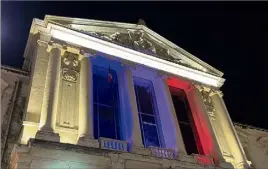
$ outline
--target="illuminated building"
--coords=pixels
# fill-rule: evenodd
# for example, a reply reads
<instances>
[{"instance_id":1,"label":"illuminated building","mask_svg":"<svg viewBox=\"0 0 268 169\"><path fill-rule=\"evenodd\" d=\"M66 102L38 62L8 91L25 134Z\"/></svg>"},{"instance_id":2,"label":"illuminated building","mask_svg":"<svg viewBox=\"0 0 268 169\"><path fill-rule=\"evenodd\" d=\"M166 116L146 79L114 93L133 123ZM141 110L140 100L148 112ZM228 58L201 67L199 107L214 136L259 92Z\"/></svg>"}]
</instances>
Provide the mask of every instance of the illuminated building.
<instances>
[{"instance_id":1,"label":"illuminated building","mask_svg":"<svg viewBox=\"0 0 268 169\"><path fill-rule=\"evenodd\" d=\"M9 97L14 99L11 105L6 102L2 101L6 106L4 112L10 112L19 107L17 103L20 99L22 107L15 115L22 114L18 117L14 117L14 113L7 114L1 124L8 129L3 133L8 137L3 137L4 149L6 162L12 169L31 168L104 168L120 169L153 168L172 168L176 169L187 168L248 168L250 164L227 111L220 88L224 84L223 73L197 58L151 30L141 23L131 24L52 16L46 16L44 20L34 19L31 28L29 37L24 55L25 61L22 70L16 70L2 66L2 73L7 74L0 80L3 91L10 84L14 84ZM12 141L8 141L10 130L16 137ZM267 147L267 142L264 137L261 142ZM10 77L15 77L11 83L7 82Z\"/></svg>"}]
</instances>

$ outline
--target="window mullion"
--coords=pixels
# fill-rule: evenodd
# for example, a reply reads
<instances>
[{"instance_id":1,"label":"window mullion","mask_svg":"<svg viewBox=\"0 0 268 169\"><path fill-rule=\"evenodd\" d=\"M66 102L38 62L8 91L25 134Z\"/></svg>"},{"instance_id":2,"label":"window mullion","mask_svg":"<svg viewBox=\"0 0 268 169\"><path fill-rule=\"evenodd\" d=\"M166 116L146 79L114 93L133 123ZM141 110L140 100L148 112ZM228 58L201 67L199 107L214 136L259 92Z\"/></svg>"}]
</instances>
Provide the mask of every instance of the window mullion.
<instances>
[{"instance_id":1,"label":"window mullion","mask_svg":"<svg viewBox=\"0 0 268 169\"><path fill-rule=\"evenodd\" d=\"M138 113L140 125L142 133L143 139L143 140L144 147L148 147L146 145L145 139L144 141L145 138L143 126L143 122L141 114L142 113L138 110L141 110L140 106L139 97L137 86L138 85L134 85L135 93L136 93L137 103Z\"/></svg>"},{"instance_id":2,"label":"window mullion","mask_svg":"<svg viewBox=\"0 0 268 169\"><path fill-rule=\"evenodd\" d=\"M98 123L97 125L98 129L98 139L100 136L100 131L99 118L99 104L97 104L97 119ZM97 83L96 81L97 87L97 103L99 102L99 91L98 82L98 78L96 78Z\"/></svg>"},{"instance_id":3,"label":"window mullion","mask_svg":"<svg viewBox=\"0 0 268 169\"><path fill-rule=\"evenodd\" d=\"M153 108L153 114L155 122L156 124L157 122L156 115L156 111L155 113L156 110L156 107L154 106L156 106L154 102L155 101L156 102L155 98L156 100L154 93L153 94L153 89L151 88L153 88L152 84L149 88L150 90L151 97L150 101L151 99L151 104ZM161 148L161 143L159 135L158 127L159 126L155 124L156 128L156 130L158 138L159 145Z\"/></svg>"}]
</instances>

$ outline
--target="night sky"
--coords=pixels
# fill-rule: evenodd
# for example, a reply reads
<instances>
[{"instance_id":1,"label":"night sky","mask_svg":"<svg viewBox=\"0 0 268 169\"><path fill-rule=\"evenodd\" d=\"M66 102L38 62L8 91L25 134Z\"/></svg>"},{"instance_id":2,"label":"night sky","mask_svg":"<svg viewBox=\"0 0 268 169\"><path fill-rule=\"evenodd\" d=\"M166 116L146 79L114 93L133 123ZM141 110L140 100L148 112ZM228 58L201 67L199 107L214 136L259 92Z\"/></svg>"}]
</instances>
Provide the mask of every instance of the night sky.
<instances>
[{"instance_id":1,"label":"night sky","mask_svg":"<svg viewBox=\"0 0 268 169\"><path fill-rule=\"evenodd\" d=\"M159 34L216 68L224 72L225 84L222 88L224 95L224 99L230 114L233 121L268 129L268 87L267 83L268 75L267 53L268 27L268 2L262 2L175 2L67 2L43 2L1 2L1 62L6 65L21 68L23 61L23 55L30 28L33 18L43 19L46 14L62 16L132 23L137 23L139 18L144 19L148 27Z\"/></svg>"}]
</instances>

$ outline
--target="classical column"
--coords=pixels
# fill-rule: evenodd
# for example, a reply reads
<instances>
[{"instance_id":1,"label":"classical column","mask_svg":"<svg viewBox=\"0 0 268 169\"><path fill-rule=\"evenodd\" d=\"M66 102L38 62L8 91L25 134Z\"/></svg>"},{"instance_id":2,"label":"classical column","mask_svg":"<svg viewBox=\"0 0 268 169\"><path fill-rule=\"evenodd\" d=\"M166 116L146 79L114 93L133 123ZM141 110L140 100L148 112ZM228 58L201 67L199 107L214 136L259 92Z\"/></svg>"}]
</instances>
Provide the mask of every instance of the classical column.
<instances>
[{"instance_id":1,"label":"classical column","mask_svg":"<svg viewBox=\"0 0 268 169\"><path fill-rule=\"evenodd\" d=\"M213 157L216 164L222 167L229 167L231 166L227 163L226 163L223 157L218 143L216 137L209 119L208 113L207 111L201 94L196 85L190 85L188 89L184 91L186 91L189 102L194 119L195 124L198 132L202 147L205 155Z\"/></svg>"},{"instance_id":2,"label":"classical column","mask_svg":"<svg viewBox=\"0 0 268 169\"><path fill-rule=\"evenodd\" d=\"M158 103L159 114L161 121L163 133L166 145L165 149L166 148L169 148L174 149L177 153L182 154L187 154L185 148L179 124L177 120L176 112L173 103L172 97L166 80L167 78L168 77L160 74L158 78L156 78L154 87L155 89L155 93Z\"/></svg>"},{"instance_id":3,"label":"classical column","mask_svg":"<svg viewBox=\"0 0 268 169\"><path fill-rule=\"evenodd\" d=\"M136 98L135 92L133 79L131 70L131 66L123 64L124 69L123 72L124 83L125 85L123 86L124 90L124 94L125 98L124 98L125 113L128 113L130 121L125 125L129 125L127 126L130 127L128 135L131 139L127 142L130 143L132 152L140 154L149 154L148 150L144 149L144 145L143 145L141 133L140 124L138 113Z\"/></svg>"},{"instance_id":4,"label":"classical column","mask_svg":"<svg viewBox=\"0 0 268 169\"><path fill-rule=\"evenodd\" d=\"M228 112L222 97L223 96L221 92L217 92L217 94L215 94L211 97L212 99L213 104L215 108L216 113L220 120L226 138L228 138L228 143L231 149L232 154L235 160L235 168L239 168L243 169L244 168L248 168L247 160L246 159L245 154L242 147L240 142L236 133Z\"/></svg>"},{"instance_id":5,"label":"classical column","mask_svg":"<svg viewBox=\"0 0 268 169\"><path fill-rule=\"evenodd\" d=\"M36 138L46 140L59 142L60 138L58 134L54 133L55 126L58 101L59 90L60 78L60 73L61 57L65 51L62 47L61 45L53 43L48 45L48 50L46 51L50 52L47 71L45 84L44 93L41 112L40 122L39 126L39 130L36 134Z\"/></svg>"},{"instance_id":6,"label":"classical column","mask_svg":"<svg viewBox=\"0 0 268 169\"><path fill-rule=\"evenodd\" d=\"M141 135L140 124L138 114L138 112L136 98L132 73L129 67L126 67L125 71L126 85L126 89L128 92L129 100L131 108L131 115L133 123L132 130L132 146L135 147L143 147L143 144Z\"/></svg>"},{"instance_id":7,"label":"classical column","mask_svg":"<svg viewBox=\"0 0 268 169\"><path fill-rule=\"evenodd\" d=\"M90 57L94 55L94 53L88 54L88 53L81 57L80 81L79 98L79 136L77 144L84 146L91 147L99 147L99 143L98 140L94 140L93 131L93 82L92 68L91 64Z\"/></svg>"}]
</instances>

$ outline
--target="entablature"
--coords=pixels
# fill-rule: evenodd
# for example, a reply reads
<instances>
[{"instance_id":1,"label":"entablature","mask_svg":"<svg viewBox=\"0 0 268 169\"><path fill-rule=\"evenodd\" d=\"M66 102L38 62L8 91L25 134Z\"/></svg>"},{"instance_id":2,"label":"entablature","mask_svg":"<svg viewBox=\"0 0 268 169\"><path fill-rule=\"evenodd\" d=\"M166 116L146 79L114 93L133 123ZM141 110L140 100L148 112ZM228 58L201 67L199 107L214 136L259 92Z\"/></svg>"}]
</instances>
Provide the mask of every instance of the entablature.
<instances>
[{"instance_id":1,"label":"entablature","mask_svg":"<svg viewBox=\"0 0 268 169\"><path fill-rule=\"evenodd\" d=\"M221 87L225 80L221 78L222 74L214 74L208 71L207 67L205 72L203 67L196 67L197 62L188 62L187 57L181 54L182 58L177 58L172 56L172 48L167 50L158 46L167 45L164 43L160 44L159 42L152 42L149 36L144 30L140 30L126 29L127 33L114 33L110 35L104 36L104 34L102 38L98 37L100 33L85 33L74 29L65 25L61 25L52 21L47 23L46 27L38 22L35 29L34 28L30 29L32 34L40 32L46 33L50 36L52 41L60 41L65 43L69 45L76 46L84 50L91 49L107 55L112 56L116 58L123 59L153 68L164 72L182 77L198 83L199 82L202 84L215 87ZM151 52L147 53L135 48L139 48L151 50ZM132 45L133 48L126 47L120 43L127 43L128 45ZM158 57L154 56L153 52L154 54L161 53ZM180 62L179 64L173 61L176 60ZM115 41L119 41L119 44L115 43ZM165 56L164 59L160 57ZM171 60L167 59L171 57Z\"/></svg>"}]
</instances>

